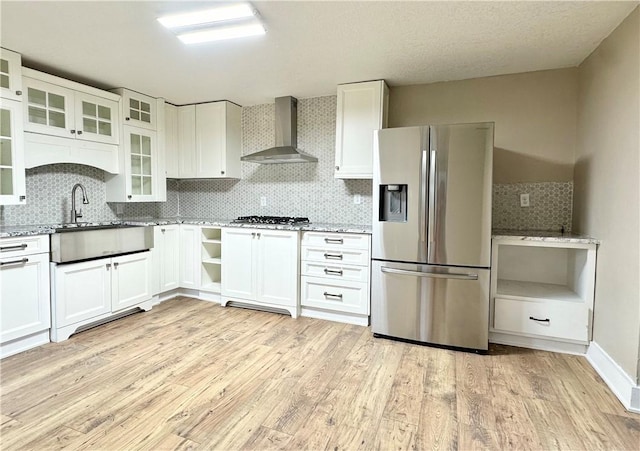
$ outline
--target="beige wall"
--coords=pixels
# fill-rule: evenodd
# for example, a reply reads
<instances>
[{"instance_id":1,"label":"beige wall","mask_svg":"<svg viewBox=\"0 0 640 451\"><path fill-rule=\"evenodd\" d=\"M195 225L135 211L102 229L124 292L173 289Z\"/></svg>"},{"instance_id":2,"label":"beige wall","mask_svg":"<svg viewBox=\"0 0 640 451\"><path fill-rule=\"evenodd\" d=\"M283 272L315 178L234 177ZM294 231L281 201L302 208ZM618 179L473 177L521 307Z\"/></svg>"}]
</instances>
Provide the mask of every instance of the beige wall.
<instances>
[{"instance_id":1,"label":"beige wall","mask_svg":"<svg viewBox=\"0 0 640 451\"><path fill-rule=\"evenodd\" d=\"M573 179L574 156L576 144L577 68L562 69L411 86L390 88L389 127L397 127L430 124L495 121L494 183L558 181L569 181Z\"/></svg>"},{"instance_id":2,"label":"beige wall","mask_svg":"<svg viewBox=\"0 0 640 451\"><path fill-rule=\"evenodd\" d=\"M637 383L639 374L640 308L640 215L640 132L640 12L638 8L579 66L578 127L578 143L576 155L574 205L574 230L602 239L598 254L593 338Z\"/></svg>"}]
</instances>

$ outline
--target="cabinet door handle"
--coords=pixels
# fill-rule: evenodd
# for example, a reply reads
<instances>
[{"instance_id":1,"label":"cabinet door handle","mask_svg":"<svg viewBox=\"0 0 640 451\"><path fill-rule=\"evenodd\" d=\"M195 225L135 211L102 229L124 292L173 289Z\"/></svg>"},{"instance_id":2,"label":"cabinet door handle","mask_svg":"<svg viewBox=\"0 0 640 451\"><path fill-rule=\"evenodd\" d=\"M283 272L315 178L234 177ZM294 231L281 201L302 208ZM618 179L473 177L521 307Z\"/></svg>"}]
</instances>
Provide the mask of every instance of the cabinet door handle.
<instances>
[{"instance_id":1,"label":"cabinet door handle","mask_svg":"<svg viewBox=\"0 0 640 451\"><path fill-rule=\"evenodd\" d=\"M115 269L117 269L119 265L119 264L118 262L114 262L114 264L113 264Z\"/></svg>"},{"instance_id":2,"label":"cabinet door handle","mask_svg":"<svg viewBox=\"0 0 640 451\"><path fill-rule=\"evenodd\" d=\"M543 319L536 318L532 316L530 316L529 319L537 322L550 323L550 319L549 318Z\"/></svg>"},{"instance_id":3,"label":"cabinet door handle","mask_svg":"<svg viewBox=\"0 0 640 451\"><path fill-rule=\"evenodd\" d=\"M224 175L225 173L225 171L221 171L221 174Z\"/></svg>"},{"instance_id":4,"label":"cabinet door handle","mask_svg":"<svg viewBox=\"0 0 640 451\"><path fill-rule=\"evenodd\" d=\"M20 96L24 93L20 90L18 90L14 93L16 93L16 95Z\"/></svg>"},{"instance_id":5,"label":"cabinet door handle","mask_svg":"<svg viewBox=\"0 0 640 451\"><path fill-rule=\"evenodd\" d=\"M327 297L331 297L335 298L342 299L343 295L341 294L333 294L328 292L324 292L324 296Z\"/></svg>"},{"instance_id":6,"label":"cabinet door handle","mask_svg":"<svg viewBox=\"0 0 640 451\"><path fill-rule=\"evenodd\" d=\"M20 195L19 198L20 201L22 201L26 200L26 195Z\"/></svg>"},{"instance_id":7,"label":"cabinet door handle","mask_svg":"<svg viewBox=\"0 0 640 451\"><path fill-rule=\"evenodd\" d=\"M77 133L79 135L83 134L83 131L82 130L78 130Z\"/></svg>"},{"instance_id":8,"label":"cabinet door handle","mask_svg":"<svg viewBox=\"0 0 640 451\"><path fill-rule=\"evenodd\" d=\"M132 198L132 195L127 195L127 198L130 199Z\"/></svg>"},{"instance_id":9,"label":"cabinet door handle","mask_svg":"<svg viewBox=\"0 0 640 451\"><path fill-rule=\"evenodd\" d=\"M253 239L254 237L255 239L256 234L257 233L253 232L251 234Z\"/></svg>"},{"instance_id":10,"label":"cabinet door handle","mask_svg":"<svg viewBox=\"0 0 640 451\"><path fill-rule=\"evenodd\" d=\"M257 238L260 239L261 235L261 233L257 233Z\"/></svg>"},{"instance_id":11,"label":"cabinet door handle","mask_svg":"<svg viewBox=\"0 0 640 451\"><path fill-rule=\"evenodd\" d=\"M336 166L335 169L338 170L340 169L339 166Z\"/></svg>"},{"instance_id":12,"label":"cabinet door handle","mask_svg":"<svg viewBox=\"0 0 640 451\"><path fill-rule=\"evenodd\" d=\"M326 268L325 267L324 272L325 274L329 275L329 274L333 275L337 275L341 276L343 275L343 271L341 270L334 270Z\"/></svg>"},{"instance_id":13,"label":"cabinet door handle","mask_svg":"<svg viewBox=\"0 0 640 451\"><path fill-rule=\"evenodd\" d=\"M336 254L324 253L324 257L327 259L331 259L342 260L343 258L344 257L340 254Z\"/></svg>"},{"instance_id":14,"label":"cabinet door handle","mask_svg":"<svg viewBox=\"0 0 640 451\"><path fill-rule=\"evenodd\" d=\"M338 238L325 238L324 241L328 244L343 244L343 240L342 238L336 239Z\"/></svg>"},{"instance_id":15,"label":"cabinet door handle","mask_svg":"<svg viewBox=\"0 0 640 451\"><path fill-rule=\"evenodd\" d=\"M10 265L15 264L24 264L28 263L29 259L27 258L22 258L22 259L10 261L2 262L0 262L0 266Z\"/></svg>"},{"instance_id":16,"label":"cabinet door handle","mask_svg":"<svg viewBox=\"0 0 640 451\"><path fill-rule=\"evenodd\" d=\"M70 130L71 135L72 134L75 134L76 132L76 130Z\"/></svg>"},{"instance_id":17,"label":"cabinet door handle","mask_svg":"<svg viewBox=\"0 0 640 451\"><path fill-rule=\"evenodd\" d=\"M23 250L27 248L27 244L25 243L21 243L23 244L10 246L0 247L0 252L14 251L17 250Z\"/></svg>"},{"instance_id":18,"label":"cabinet door handle","mask_svg":"<svg viewBox=\"0 0 640 451\"><path fill-rule=\"evenodd\" d=\"M111 263L107 263L106 265L106 269L109 270L111 267Z\"/></svg>"},{"instance_id":19,"label":"cabinet door handle","mask_svg":"<svg viewBox=\"0 0 640 451\"><path fill-rule=\"evenodd\" d=\"M161 228L161 232L164 233L166 232L166 229L165 228Z\"/></svg>"},{"instance_id":20,"label":"cabinet door handle","mask_svg":"<svg viewBox=\"0 0 640 451\"><path fill-rule=\"evenodd\" d=\"M125 120L128 121L130 120L130 117L125 117Z\"/></svg>"}]
</instances>

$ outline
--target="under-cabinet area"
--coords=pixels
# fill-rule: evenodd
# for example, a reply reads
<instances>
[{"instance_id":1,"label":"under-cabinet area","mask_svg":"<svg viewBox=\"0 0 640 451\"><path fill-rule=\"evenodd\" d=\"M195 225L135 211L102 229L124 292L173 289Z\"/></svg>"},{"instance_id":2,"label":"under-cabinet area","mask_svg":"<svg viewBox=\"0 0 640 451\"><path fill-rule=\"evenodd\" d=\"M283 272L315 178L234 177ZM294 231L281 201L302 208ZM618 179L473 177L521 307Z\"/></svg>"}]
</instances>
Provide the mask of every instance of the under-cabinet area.
<instances>
[{"instance_id":1,"label":"under-cabinet area","mask_svg":"<svg viewBox=\"0 0 640 451\"><path fill-rule=\"evenodd\" d=\"M591 338L595 278L596 244L589 243L548 241L541 240L533 241L505 237L494 238L492 255L491 316L490 342L575 352L584 352Z\"/></svg>"}]
</instances>

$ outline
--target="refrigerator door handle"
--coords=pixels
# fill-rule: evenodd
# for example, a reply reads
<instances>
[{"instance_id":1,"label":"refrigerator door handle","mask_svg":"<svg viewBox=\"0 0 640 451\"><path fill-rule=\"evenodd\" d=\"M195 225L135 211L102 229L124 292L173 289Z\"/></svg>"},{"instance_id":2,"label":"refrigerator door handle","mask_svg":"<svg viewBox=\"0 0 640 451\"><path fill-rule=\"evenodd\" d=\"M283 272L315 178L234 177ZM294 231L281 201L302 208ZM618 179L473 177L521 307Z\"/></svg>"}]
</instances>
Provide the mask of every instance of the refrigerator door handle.
<instances>
[{"instance_id":1,"label":"refrigerator door handle","mask_svg":"<svg viewBox=\"0 0 640 451\"><path fill-rule=\"evenodd\" d=\"M420 256L422 260L426 261L427 255L426 256L427 248L425 243L427 238L427 222L426 217L427 193L427 175L428 159L427 150L422 150L421 167L420 188L419 197L420 195L419 203L419 233L420 241L422 244L421 248L425 254Z\"/></svg>"},{"instance_id":2,"label":"refrigerator door handle","mask_svg":"<svg viewBox=\"0 0 640 451\"><path fill-rule=\"evenodd\" d=\"M428 214L429 218L428 228L429 236L429 254L433 254L434 252L433 246L435 245L435 234L436 212L437 186L437 153L436 149L432 149L430 153L430 159L429 190L429 210ZM427 256L431 258L431 255Z\"/></svg>"},{"instance_id":3,"label":"refrigerator door handle","mask_svg":"<svg viewBox=\"0 0 640 451\"><path fill-rule=\"evenodd\" d=\"M393 268L385 267L381 267L381 271L384 273L389 273L405 275L409 275L421 277L436 278L450 279L469 280L478 280L478 274L458 273L432 273L426 272L405 270Z\"/></svg>"}]
</instances>

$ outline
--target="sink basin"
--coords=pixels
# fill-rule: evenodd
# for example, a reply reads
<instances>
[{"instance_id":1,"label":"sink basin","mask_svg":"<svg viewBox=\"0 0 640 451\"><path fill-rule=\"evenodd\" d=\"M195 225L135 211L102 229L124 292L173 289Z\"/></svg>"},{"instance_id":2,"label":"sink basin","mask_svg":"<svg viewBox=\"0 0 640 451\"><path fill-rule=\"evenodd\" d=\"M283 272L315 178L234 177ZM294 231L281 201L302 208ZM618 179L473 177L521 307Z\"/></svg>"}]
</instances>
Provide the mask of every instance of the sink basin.
<instances>
[{"instance_id":1,"label":"sink basin","mask_svg":"<svg viewBox=\"0 0 640 451\"><path fill-rule=\"evenodd\" d=\"M154 245L152 226L141 226L117 224L97 225L67 224L55 229L55 233L51 235L51 261L57 263L65 263L113 256L152 249Z\"/></svg>"},{"instance_id":2,"label":"sink basin","mask_svg":"<svg viewBox=\"0 0 640 451\"><path fill-rule=\"evenodd\" d=\"M82 223L75 224L71 223L67 224L64 224L59 227L55 228L55 233L78 232L83 231L96 230L113 229L120 228L137 227L141 227L136 225L114 224L107 224L97 225Z\"/></svg>"}]
</instances>

